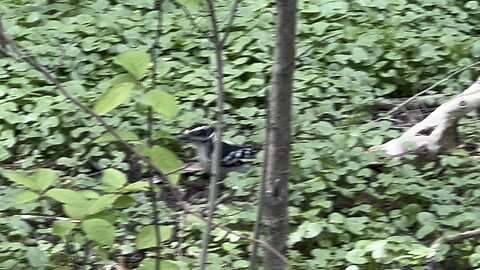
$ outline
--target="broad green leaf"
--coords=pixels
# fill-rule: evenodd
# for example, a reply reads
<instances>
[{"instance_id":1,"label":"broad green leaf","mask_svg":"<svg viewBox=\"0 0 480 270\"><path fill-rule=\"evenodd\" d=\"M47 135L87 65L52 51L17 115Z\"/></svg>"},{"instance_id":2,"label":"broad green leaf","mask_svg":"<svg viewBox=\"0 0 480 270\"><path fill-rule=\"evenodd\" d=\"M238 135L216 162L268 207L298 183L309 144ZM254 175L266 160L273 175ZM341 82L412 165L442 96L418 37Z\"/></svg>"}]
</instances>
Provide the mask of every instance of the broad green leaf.
<instances>
[{"instance_id":1,"label":"broad green leaf","mask_svg":"<svg viewBox=\"0 0 480 270\"><path fill-rule=\"evenodd\" d=\"M58 171L53 170L44 168L41 168L36 170L33 176L34 182L35 180L37 187L38 185L39 190L44 190L50 186L55 180L57 180L60 174Z\"/></svg>"},{"instance_id":2,"label":"broad green leaf","mask_svg":"<svg viewBox=\"0 0 480 270\"><path fill-rule=\"evenodd\" d=\"M144 191L148 189L149 187L148 183L145 181L139 181L130 184L119 190L122 192L129 192Z\"/></svg>"},{"instance_id":3,"label":"broad green leaf","mask_svg":"<svg viewBox=\"0 0 480 270\"><path fill-rule=\"evenodd\" d=\"M309 222L304 222L299 228L299 229L304 231L303 236L305 238L311 238L315 237L320 234L323 230L323 226L321 224Z\"/></svg>"},{"instance_id":4,"label":"broad green leaf","mask_svg":"<svg viewBox=\"0 0 480 270\"><path fill-rule=\"evenodd\" d=\"M161 114L169 119L173 119L176 115L179 109L176 101L174 96L164 91L160 90L152 90L145 94L146 103L153 108L153 110Z\"/></svg>"},{"instance_id":5,"label":"broad green leaf","mask_svg":"<svg viewBox=\"0 0 480 270\"><path fill-rule=\"evenodd\" d=\"M28 190L24 190L17 194L15 201L16 204L21 204L29 202L37 199L39 196L38 194L32 191Z\"/></svg>"},{"instance_id":6,"label":"broad green leaf","mask_svg":"<svg viewBox=\"0 0 480 270\"><path fill-rule=\"evenodd\" d=\"M165 173L173 171L179 168L183 164L174 153L167 149L160 146L154 146L148 150L148 156L157 167ZM179 178L179 173L168 175L168 179L172 185L177 185Z\"/></svg>"},{"instance_id":7,"label":"broad green leaf","mask_svg":"<svg viewBox=\"0 0 480 270\"><path fill-rule=\"evenodd\" d=\"M128 141L137 141L140 139L139 138L135 133L128 131L117 131L121 138ZM117 140L116 139L111 133L108 132L101 135L101 136L94 140L94 143L108 142L112 142Z\"/></svg>"},{"instance_id":8,"label":"broad green leaf","mask_svg":"<svg viewBox=\"0 0 480 270\"><path fill-rule=\"evenodd\" d=\"M346 218L344 223L345 225L346 230L354 234L361 235L363 230L368 226L364 224L369 221L368 220L368 219L364 217L353 217L351 218Z\"/></svg>"},{"instance_id":9,"label":"broad green leaf","mask_svg":"<svg viewBox=\"0 0 480 270\"><path fill-rule=\"evenodd\" d=\"M431 253L431 249L428 247L421 245L416 245L408 250L408 253L413 255L417 257L423 258L427 256Z\"/></svg>"},{"instance_id":10,"label":"broad green leaf","mask_svg":"<svg viewBox=\"0 0 480 270\"><path fill-rule=\"evenodd\" d=\"M365 247L365 250L370 251L373 253L371 255L373 259L379 259L385 256L386 247L385 249L385 247L387 243L388 242L384 240L380 240L372 243Z\"/></svg>"},{"instance_id":11,"label":"broad green leaf","mask_svg":"<svg viewBox=\"0 0 480 270\"><path fill-rule=\"evenodd\" d=\"M110 84L113 86L114 85L118 85L123 83L127 83L127 82L135 84L137 87L135 88L138 88L138 83L137 79L130 74L128 73L124 73L126 74L120 74L115 76L110 80Z\"/></svg>"},{"instance_id":12,"label":"broad green leaf","mask_svg":"<svg viewBox=\"0 0 480 270\"><path fill-rule=\"evenodd\" d=\"M179 270L182 263L182 262L177 261L165 260L161 260L160 263L160 268L163 270ZM149 258L143 260L138 268L135 268L135 270L151 270L155 269L155 259ZM184 267L181 269L185 269Z\"/></svg>"},{"instance_id":13,"label":"broad green leaf","mask_svg":"<svg viewBox=\"0 0 480 270\"><path fill-rule=\"evenodd\" d=\"M468 260L471 266L476 267L480 266L480 254L478 253L473 253L473 254L469 256Z\"/></svg>"},{"instance_id":14,"label":"broad green leaf","mask_svg":"<svg viewBox=\"0 0 480 270\"><path fill-rule=\"evenodd\" d=\"M46 195L62 203L80 206L84 206L88 204L88 203L84 196L82 196L80 192L67 189L56 188L50 190L46 192Z\"/></svg>"},{"instance_id":15,"label":"broad green leaf","mask_svg":"<svg viewBox=\"0 0 480 270\"><path fill-rule=\"evenodd\" d=\"M427 223L420 227L416 233L415 236L420 239L423 238L433 232L437 231L439 226L438 225L437 223L429 222L431 223Z\"/></svg>"},{"instance_id":16,"label":"broad green leaf","mask_svg":"<svg viewBox=\"0 0 480 270\"><path fill-rule=\"evenodd\" d=\"M95 200L88 210L89 215L97 213L106 209L112 205L120 196L120 195L111 194L107 194Z\"/></svg>"},{"instance_id":17,"label":"broad green leaf","mask_svg":"<svg viewBox=\"0 0 480 270\"><path fill-rule=\"evenodd\" d=\"M330 123L325 121L321 121L314 124L314 127L318 130L319 134L324 135L330 135L335 133L336 132L335 127Z\"/></svg>"},{"instance_id":18,"label":"broad green leaf","mask_svg":"<svg viewBox=\"0 0 480 270\"><path fill-rule=\"evenodd\" d=\"M60 236L65 236L70 235L74 227L75 229L76 224L70 221L66 220L55 220L53 224L52 234Z\"/></svg>"},{"instance_id":19,"label":"broad green leaf","mask_svg":"<svg viewBox=\"0 0 480 270\"><path fill-rule=\"evenodd\" d=\"M29 264L32 268L30 269L45 269L48 265L49 267L49 260L47 254L39 248L37 247L28 247L27 250L26 255L25 255L27 259Z\"/></svg>"},{"instance_id":20,"label":"broad green leaf","mask_svg":"<svg viewBox=\"0 0 480 270\"><path fill-rule=\"evenodd\" d=\"M179 4L183 5L187 8L196 11L200 10L202 1L198 0L176 0Z\"/></svg>"},{"instance_id":21,"label":"broad green leaf","mask_svg":"<svg viewBox=\"0 0 480 270\"><path fill-rule=\"evenodd\" d=\"M116 232L114 226L108 222L102 219L89 219L82 222L82 229L91 240L95 241L100 244L105 245L112 245L115 239Z\"/></svg>"},{"instance_id":22,"label":"broad green leaf","mask_svg":"<svg viewBox=\"0 0 480 270\"><path fill-rule=\"evenodd\" d=\"M417 219L419 223L424 224L428 223L432 221L436 220L436 219L435 215L429 212L421 212L417 214Z\"/></svg>"},{"instance_id":23,"label":"broad green leaf","mask_svg":"<svg viewBox=\"0 0 480 270\"><path fill-rule=\"evenodd\" d=\"M129 207L135 203L135 199L128 195L120 195L120 197L114 202L113 207L117 208L118 209L128 208Z\"/></svg>"},{"instance_id":24,"label":"broad green leaf","mask_svg":"<svg viewBox=\"0 0 480 270\"><path fill-rule=\"evenodd\" d=\"M120 105L128 98L134 87L134 84L130 83L123 83L110 88L98 99L94 105L93 109L97 114L103 115L109 112L115 108Z\"/></svg>"},{"instance_id":25,"label":"broad green leaf","mask_svg":"<svg viewBox=\"0 0 480 270\"><path fill-rule=\"evenodd\" d=\"M142 228L139 232L137 236L136 243L137 249L142 249L154 247L156 245L155 232L155 227L154 225L150 225ZM173 226L160 226L159 231L161 240L164 241L170 238L172 232Z\"/></svg>"},{"instance_id":26,"label":"broad green leaf","mask_svg":"<svg viewBox=\"0 0 480 270\"><path fill-rule=\"evenodd\" d=\"M345 259L349 262L355 264L363 264L368 262L368 260L364 257L365 253L363 250L358 249L354 249L350 251L345 255Z\"/></svg>"},{"instance_id":27,"label":"broad green leaf","mask_svg":"<svg viewBox=\"0 0 480 270\"><path fill-rule=\"evenodd\" d=\"M101 179L102 182L114 188L114 189L118 189L124 186L127 181L127 179L126 175L122 172L115 169L110 168L103 171L103 175Z\"/></svg>"},{"instance_id":28,"label":"broad green leaf","mask_svg":"<svg viewBox=\"0 0 480 270\"><path fill-rule=\"evenodd\" d=\"M480 40L477 40L477 41L473 43L472 48L472 53L473 57L480 57Z\"/></svg>"},{"instance_id":29,"label":"broad green leaf","mask_svg":"<svg viewBox=\"0 0 480 270\"><path fill-rule=\"evenodd\" d=\"M64 204L63 207L63 209L67 216L73 219L80 220L84 218L87 215L88 205L80 205Z\"/></svg>"},{"instance_id":30,"label":"broad green leaf","mask_svg":"<svg viewBox=\"0 0 480 270\"><path fill-rule=\"evenodd\" d=\"M128 72L136 78L137 80L143 77L147 73L150 61L149 56L146 52L140 51L127 51L122 53L115 58L114 62L121 66Z\"/></svg>"},{"instance_id":31,"label":"broad green leaf","mask_svg":"<svg viewBox=\"0 0 480 270\"><path fill-rule=\"evenodd\" d=\"M16 183L35 190L39 190L38 186L33 179L24 172L23 172L3 171L2 173L7 179Z\"/></svg>"}]
</instances>

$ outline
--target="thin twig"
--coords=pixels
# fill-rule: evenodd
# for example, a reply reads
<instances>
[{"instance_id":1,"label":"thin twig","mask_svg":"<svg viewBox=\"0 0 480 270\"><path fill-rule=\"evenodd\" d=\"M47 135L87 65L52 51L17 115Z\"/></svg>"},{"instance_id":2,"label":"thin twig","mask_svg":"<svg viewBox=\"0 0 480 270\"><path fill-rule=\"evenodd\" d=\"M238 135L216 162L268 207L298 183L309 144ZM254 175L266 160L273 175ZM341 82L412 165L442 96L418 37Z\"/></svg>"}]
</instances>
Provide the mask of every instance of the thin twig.
<instances>
[{"instance_id":1,"label":"thin twig","mask_svg":"<svg viewBox=\"0 0 480 270\"><path fill-rule=\"evenodd\" d=\"M166 176L171 175L181 171L193 165L195 163L189 163L185 164L178 168L172 171L165 173Z\"/></svg>"},{"instance_id":2,"label":"thin twig","mask_svg":"<svg viewBox=\"0 0 480 270\"><path fill-rule=\"evenodd\" d=\"M212 225L213 214L215 210L218 190L218 181L220 180L221 172L222 137L223 117L225 94L223 79L223 70L222 47L220 42L218 25L215 8L213 0L207 0L207 4L212 26L212 39L211 39L215 49L216 81L217 95L217 108L216 115L217 121L215 131L215 135L214 150L212 160L212 164L209 188L208 205L207 222L205 231L203 235L200 259L200 270L205 270L208 258L208 247L210 240L210 236Z\"/></svg>"},{"instance_id":3,"label":"thin twig","mask_svg":"<svg viewBox=\"0 0 480 270\"><path fill-rule=\"evenodd\" d=\"M162 35L163 17L163 9L162 11L163 0L155 0L154 4L154 8L157 12L157 28L155 31L155 38L150 49L150 60L153 64L150 77L151 79L150 91L157 88L157 49L160 45L160 36ZM160 259L162 252L162 237L160 233L160 226L158 218L157 195L155 191L155 185L152 180L148 182L152 207L152 224L155 229L155 270L160 270ZM153 142L153 112L152 107L148 107L147 114L147 126L148 146L152 148Z\"/></svg>"},{"instance_id":4,"label":"thin twig","mask_svg":"<svg viewBox=\"0 0 480 270\"><path fill-rule=\"evenodd\" d=\"M0 40L5 40L15 55L30 65L44 76L47 81L54 85L56 90L67 99L83 111L91 116L117 140L122 145L137 158L152 168L167 185L175 199L184 210L198 218L207 224L208 221L205 217L191 209L189 205L185 201L181 199L181 195L179 191L167 181L167 175L148 158L141 154L127 141L118 134L113 127L108 124L102 117L69 93L66 90L62 85L59 80L54 77L54 75L49 73L48 70L39 63L33 58L28 55L12 40L7 36L5 34L2 23L2 14L0 14ZM287 262L287 259L282 254L267 243L233 231L223 225L212 223L212 229L217 227L233 235L251 242L257 242L273 253L277 255L282 261ZM6 49L5 45L2 49ZM152 181L150 177L148 181Z\"/></svg>"},{"instance_id":5,"label":"thin twig","mask_svg":"<svg viewBox=\"0 0 480 270\"><path fill-rule=\"evenodd\" d=\"M163 9L162 11L163 0L155 0L154 4L154 8L157 12L157 25L155 33L155 37L152 45L150 49L150 60L153 64L151 72L151 86L150 90L154 90L157 86L156 82L157 68L157 49L159 46L160 41L160 37L162 33L163 19ZM152 206L152 225L154 226L155 240L156 244L155 249L155 270L160 270L161 268L160 260L162 249L162 241L160 231L159 218L158 214L157 199L157 194L155 191L155 185L153 180L150 176L148 181L150 193L151 202ZM151 148L153 144L153 111L150 106L147 111L147 128L148 144Z\"/></svg>"},{"instance_id":6,"label":"thin twig","mask_svg":"<svg viewBox=\"0 0 480 270\"><path fill-rule=\"evenodd\" d=\"M211 41L211 35L208 31L204 30L196 23L195 19L188 9L183 5L176 2L175 2L182 10L185 15L194 29L195 29L201 34Z\"/></svg>"},{"instance_id":7,"label":"thin twig","mask_svg":"<svg viewBox=\"0 0 480 270\"><path fill-rule=\"evenodd\" d=\"M260 236L261 230L261 226L263 218L263 206L266 194L265 195L266 189L266 179L267 173L266 169L268 160L267 155L265 155L264 160L262 174L260 189L258 192L257 212L253 230L253 239L258 240ZM249 270L256 270L258 261L258 242L253 242L252 248L252 252L250 256L250 265ZM263 150L264 148L264 153L268 153L268 145L269 147L268 136L266 141L265 139ZM268 116L266 119L266 124L267 128L270 125ZM269 110L267 107L267 115L269 115L268 110Z\"/></svg>"},{"instance_id":8,"label":"thin twig","mask_svg":"<svg viewBox=\"0 0 480 270\"><path fill-rule=\"evenodd\" d=\"M433 85L424 90L421 91L398 105L394 108L387 112L386 114L379 118L374 121L377 122L386 119L387 116L390 115L395 112L402 108L408 103L413 100L417 97L427 92L448 80L454 76L462 72L475 66L480 64L480 61L478 61L474 63L459 69L451 73L446 77Z\"/></svg>"},{"instance_id":9,"label":"thin twig","mask_svg":"<svg viewBox=\"0 0 480 270\"><path fill-rule=\"evenodd\" d=\"M220 43L221 48L223 48L226 43L227 39L232 27L236 12L237 12L239 2L238 0L234 0L231 10L229 14L228 21L224 29L224 35Z\"/></svg>"}]
</instances>

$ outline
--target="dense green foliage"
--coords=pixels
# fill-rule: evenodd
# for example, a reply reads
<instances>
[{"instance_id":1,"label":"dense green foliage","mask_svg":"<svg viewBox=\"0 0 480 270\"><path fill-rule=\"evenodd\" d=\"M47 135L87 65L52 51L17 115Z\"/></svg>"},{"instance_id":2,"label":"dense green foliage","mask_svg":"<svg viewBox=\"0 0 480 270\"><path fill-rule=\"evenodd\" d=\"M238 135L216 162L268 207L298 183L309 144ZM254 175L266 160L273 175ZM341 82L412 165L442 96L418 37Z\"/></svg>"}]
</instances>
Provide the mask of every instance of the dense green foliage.
<instances>
[{"instance_id":1,"label":"dense green foliage","mask_svg":"<svg viewBox=\"0 0 480 270\"><path fill-rule=\"evenodd\" d=\"M409 96L445 77L449 73L480 59L480 7L477 1L437 0L424 1L388 0L300 0L295 81L290 208L291 230L289 258L294 269L420 269L429 251L428 245L439 236L480 227L480 191L477 165L465 151L458 150L440 161L421 168L389 161L379 173L368 166L379 158L367 148L399 134L389 122L373 122L368 106L392 97ZM128 182L135 164L121 146L91 117L66 100L37 72L20 60L1 57L0 62L0 158L3 170L0 191L0 268L69 269L72 252L95 268L120 254L130 258L139 251L150 251L154 244L149 201L143 191L148 187L144 181ZM0 3L4 26L9 35L57 76L69 92L96 110L127 139L156 162L164 171L171 171L181 164L172 152L182 153L180 159L191 158L193 152L173 139L172 134L193 123L213 119L213 106L216 97L210 60L213 55L212 45L192 25L178 5L168 1L164 4L163 29L159 46L157 90L144 94L151 82L147 75L152 65L145 53L153 44L157 22L152 0L118 1L90 0L79 3L11 0ZM265 95L270 83L275 11L271 0L242 1L224 51L227 95L226 135L232 142L262 144L265 121ZM160 203L161 235L165 241L163 269L174 269L180 260L191 270L196 265L203 222L190 215L182 216L167 206L176 204L168 200ZM215 221L249 235L255 217L256 197L260 172L259 167L247 175L231 175L224 183L225 187L238 186L238 199L219 205ZM209 269L245 269L248 265L249 243L216 227ZM442 246L439 259L448 258L445 269L467 269L480 266L480 246L477 241L468 241L452 246ZM464 72L437 91L451 96L468 86L480 72L477 68ZM148 107L154 108L154 149L146 149ZM21 214L69 217L83 222L59 221L26 221ZM188 6L199 27L208 31L209 21L201 7ZM220 20L228 16L230 1L217 1ZM462 128L470 137L477 130L471 123ZM144 259L140 269L151 269L152 260ZM205 206L197 202L191 207L201 210ZM178 257L179 244L183 250L184 257ZM176 234L169 240L173 226Z\"/></svg>"}]
</instances>

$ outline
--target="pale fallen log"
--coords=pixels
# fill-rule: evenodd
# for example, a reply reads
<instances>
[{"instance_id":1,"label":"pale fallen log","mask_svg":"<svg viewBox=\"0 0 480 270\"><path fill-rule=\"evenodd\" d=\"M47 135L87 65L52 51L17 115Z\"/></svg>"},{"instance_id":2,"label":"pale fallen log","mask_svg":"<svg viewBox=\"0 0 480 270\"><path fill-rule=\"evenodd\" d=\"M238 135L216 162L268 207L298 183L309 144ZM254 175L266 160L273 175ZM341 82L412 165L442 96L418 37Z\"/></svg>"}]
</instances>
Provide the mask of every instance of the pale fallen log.
<instances>
[{"instance_id":1,"label":"pale fallen log","mask_svg":"<svg viewBox=\"0 0 480 270\"><path fill-rule=\"evenodd\" d=\"M441 105L422 121L415 125L409 129L399 137L377 146L372 147L371 150L378 151L383 151L389 156L398 157L409 153L417 154L417 161L429 161L433 160L440 154L448 151L457 146L460 142L457 128L458 120L469 112L480 107L480 76L475 83L461 93L445 103Z\"/></svg>"}]
</instances>

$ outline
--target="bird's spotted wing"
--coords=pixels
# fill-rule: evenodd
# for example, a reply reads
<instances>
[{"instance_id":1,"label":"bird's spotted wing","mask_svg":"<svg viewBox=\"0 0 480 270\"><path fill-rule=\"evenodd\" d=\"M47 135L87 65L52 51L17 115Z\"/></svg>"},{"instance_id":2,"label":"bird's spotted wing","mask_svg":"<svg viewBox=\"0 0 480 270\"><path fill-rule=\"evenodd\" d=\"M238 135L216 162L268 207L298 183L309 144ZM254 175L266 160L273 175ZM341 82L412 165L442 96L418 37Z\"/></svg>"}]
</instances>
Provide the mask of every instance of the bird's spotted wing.
<instances>
[{"instance_id":1,"label":"bird's spotted wing","mask_svg":"<svg viewBox=\"0 0 480 270\"><path fill-rule=\"evenodd\" d=\"M243 148L236 149L227 153L224 156L221 162L221 166L228 167L240 166L240 165L244 164L246 159L250 159L255 158L256 153L258 153L258 150L247 147Z\"/></svg>"}]
</instances>

